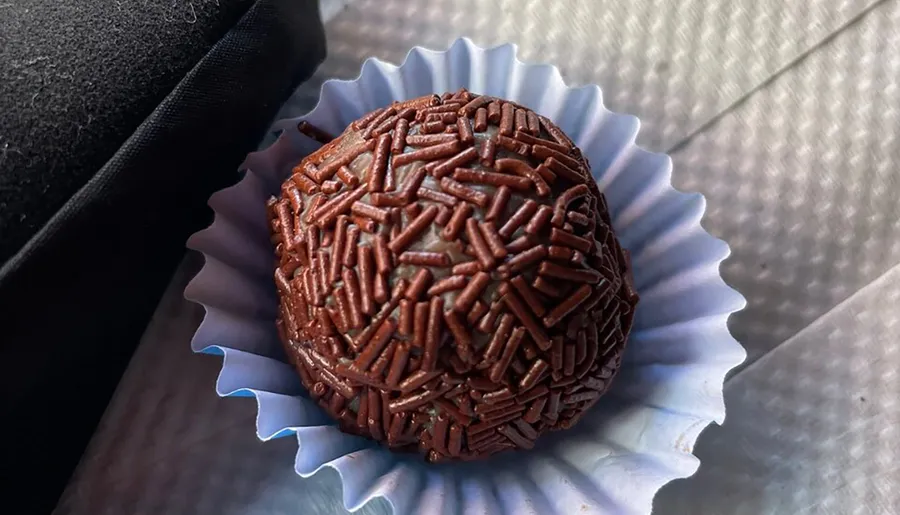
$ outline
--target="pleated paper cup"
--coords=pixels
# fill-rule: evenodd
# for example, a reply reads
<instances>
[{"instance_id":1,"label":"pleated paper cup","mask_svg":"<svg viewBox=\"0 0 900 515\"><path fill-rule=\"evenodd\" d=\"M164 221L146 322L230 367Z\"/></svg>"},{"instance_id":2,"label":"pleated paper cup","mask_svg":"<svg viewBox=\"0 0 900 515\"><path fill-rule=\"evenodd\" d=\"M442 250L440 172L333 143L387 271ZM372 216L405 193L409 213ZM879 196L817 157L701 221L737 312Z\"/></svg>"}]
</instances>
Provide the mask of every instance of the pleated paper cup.
<instances>
[{"instance_id":1,"label":"pleated paper cup","mask_svg":"<svg viewBox=\"0 0 900 515\"><path fill-rule=\"evenodd\" d=\"M212 196L209 203L215 212L214 224L190 238L189 246L205 254L205 265L186 289L186 296L204 306L206 314L191 343L195 351L224 356L215 391L221 396L255 396L258 403L257 434L263 440L290 435L298 437L295 471L306 478L327 466L337 471L343 484L343 503L351 512L375 497L384 497L397 513L452 514L463 513L566 515L573 513L649 514L655 493L667 482L694 474L700 463L691 453L699 433L712 422L724 421L723 383L726 373L745 359L745 351L730 335L726 323L730 314L744 307L744 299L721 280L718 266L729 253L727 244L708 235L699 224L706 205L702 195L680 193L670 186L671 159L635 146L639 122L635 117L613 113L604 107L598 86L569 88L554 66L521 63L512 44L484 49L463 38L443 52L414 48L400 67L373 59L366 61L357 80L325 82L318 105L305 116L276 122L274 130L284 130L270 147L247 156L241 182ZM572 429L545 435L531 451L508 452L477 463L426 464L419 456L396 454L368 440L342 433L306 395L298 376L287 362L275 329L277 300L273 278L274 256L266 220L266 202L301 159L317 147L295 129L302 119L336 135L363 114L395 101L460 89L516 101L555 121L581 148L607 198L616 232L633 257L635 284L641 297L622 368L610 392Z\"/></svg>"}]
</instances>

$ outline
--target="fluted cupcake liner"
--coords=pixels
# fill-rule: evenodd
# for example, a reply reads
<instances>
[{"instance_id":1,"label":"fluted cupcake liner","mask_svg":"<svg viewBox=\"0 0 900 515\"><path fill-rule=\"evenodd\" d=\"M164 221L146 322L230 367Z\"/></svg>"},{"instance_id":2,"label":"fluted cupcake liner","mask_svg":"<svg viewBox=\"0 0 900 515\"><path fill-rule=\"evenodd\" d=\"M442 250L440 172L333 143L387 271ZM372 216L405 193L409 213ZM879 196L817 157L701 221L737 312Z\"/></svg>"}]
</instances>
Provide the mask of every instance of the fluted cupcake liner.
<instances>
[{"instance_id":1,"label":"fluted cupcake liner","mask_svg":"<svg viewBox=\"0 0 900 515\"><path fill-rule=\"evenodd\" d=\"M299 443L294 469L304 478L328 466L340 473L345 508L355 510L374 497L384 497L398 514L490 513L495 514L650 513L654 495L666 482L694 474L700 462L690 453L700 432L712 422L722 423L725 415L722 386L726 373L745 359L745 352L727 330L727 317L744 306L744 298L723 282L718 267L729 252L728 245L706 233L699 224L706 205L702 195L677 192L670 184L671 162L668 156L647 152L634 144L640 122L635 117L613 113L604 107L598 86L568 87L554 66L526 64L517 59L514 44L484 49L462 38L444 52L414 48L400 67L369 58L356 80L325 82L318 105L306 116L278 121L273 130L284 130L271 146L246 157L241 182L212 196L209 203L216 213L213 225L191 237L188 246L205 254L205 265L187 288L185 296L205 306L206 314L191 343L194 351L224 356L215 391L221 396L255 396L258 403L257 434L263 440L295 434ZM620 242L631 251L636 287L641 297L621 371L610 392L572 429L543 436L534 450L501 454L478 463L427 464L418 456L396 454L368 440L342 433L306 395L293 368L287 362L275 329L277 299L272 277L273 256L266 219L266 202L298 162L316 147L295 129L302 119L336 135L365 113L394 101L460 89L514 100L555 121L582 149L607 200Z\"/></svg>"}]
</instances>

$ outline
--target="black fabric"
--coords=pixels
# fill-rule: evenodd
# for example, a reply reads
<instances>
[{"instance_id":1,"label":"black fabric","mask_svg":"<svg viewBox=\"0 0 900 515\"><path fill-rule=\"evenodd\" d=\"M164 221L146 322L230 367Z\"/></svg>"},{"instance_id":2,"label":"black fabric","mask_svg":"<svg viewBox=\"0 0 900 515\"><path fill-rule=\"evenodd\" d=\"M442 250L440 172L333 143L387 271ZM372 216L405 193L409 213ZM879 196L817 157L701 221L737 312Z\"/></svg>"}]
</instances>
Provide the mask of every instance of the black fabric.
<instances>
[{"instance_id":1,"label":"black fabric","mask_svg":"<svg viewBox=\"0 0 900 515\"><path fill-rule=\"evenodd\" d=\"M48 0L20 0L0 3L0 264L21 248L114 153L196 63L252 5L253 0L179 1L163 0L70 1Z\"/></svg>"},{"instance_id":2,"label":"black fabric","mask_svg":"<svg viewBox=\"0 0 900 515\"><path fill-rule=\"evenodd\" d=\"M211 193L237 180L236 167L260 140L279 107L298 83L309 75L324 58L324 36L315 0L259 0L186 76L113 155L52 217L0 271L0 387L3 391L0 466L3 511L10 513L47 513L52 509L94 428L171 275L183 255L186 237L208 223L211 213L205 203ZM71 164L83 155L75 141L59 141L65 148L47 163L38 148L23 155L42 163L36 175L3 176L4 220L31 217L29 206L43 204L46 193L45 177L62 181L56 169L74 170L66 187L75 187L86 168ZM164 53L118 70L125 90L132 91L129 77L164 66L154 61L170 54ZM82 143L104 147L111 145L105 138L122 139L129 130L125 122ZM105 82L103 92L82 83L69 94L90 90L92 95L123 98L114 80ZM82 64L55 64L87 77ZM191 45L194 39L187 37L168 44ZM132 118L132 113L122 111L120 120ZM52 196L59 202L65 192ZM20 159L6 152L5 159ZM131 107L139 112L146 104ZM17 130L30 132L26 124Z\"/></svg>"}]
</instances>

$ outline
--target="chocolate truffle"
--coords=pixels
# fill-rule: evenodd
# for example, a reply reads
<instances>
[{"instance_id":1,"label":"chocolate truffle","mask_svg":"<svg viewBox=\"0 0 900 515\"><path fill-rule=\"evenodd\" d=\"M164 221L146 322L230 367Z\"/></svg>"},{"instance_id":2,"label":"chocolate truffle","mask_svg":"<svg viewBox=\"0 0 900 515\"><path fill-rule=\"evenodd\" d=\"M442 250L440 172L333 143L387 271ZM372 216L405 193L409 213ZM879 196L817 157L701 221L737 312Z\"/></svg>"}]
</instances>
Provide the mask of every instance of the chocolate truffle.
<instances>
[{"instance_id":1,"label":"chocolate truffle","mask_svg":"<svg viewBox=\"0 0 900 515\"><path fill-rule=\"evenodd\" d=\"M554 123L519 104L462 90L393 104L366 115L297 165L267 208L277 260L274 276L281 304L276 324L287 352L312 398L348 432L369 437L398 450L419 450L430 461L481 458L507 449L530 448L543 432L571 427L605 393L619 366L638 298L632 283L629 253L620 246L611 227L607 205L580 151ZM297 129L322 141L331 137L305 123Z\"/></svg>"}]
</instances>

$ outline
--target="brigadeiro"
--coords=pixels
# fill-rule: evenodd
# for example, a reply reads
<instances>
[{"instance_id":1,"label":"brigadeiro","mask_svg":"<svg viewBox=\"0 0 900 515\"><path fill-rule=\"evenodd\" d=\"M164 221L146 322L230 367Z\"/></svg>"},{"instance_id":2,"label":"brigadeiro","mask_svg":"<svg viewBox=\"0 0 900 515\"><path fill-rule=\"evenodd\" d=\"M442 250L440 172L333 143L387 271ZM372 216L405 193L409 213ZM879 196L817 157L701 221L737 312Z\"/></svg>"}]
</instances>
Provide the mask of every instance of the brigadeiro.
<instances>
[{"instance_id":1,"label":"brigadeiro","mask_svg":"<svg viewBox=\"0 0 900 515\"><path fill-rule=\"evenodd\" d=\"M349 433L367 436L397 450L418 450L430 461L478 459L508 449L529 449L544 432L572 427L608 388L620 364L638 298L633 286L629 253L620 246L612 229L606 203L591 175L588 163L570 139L549 120L516 103L462 91L396 103L367 114L334 138L304 123L298 129L326 144L297 165L268 206L277 263L274 275L281 303L277 326L287 352L311 397Z\"/></svg>"}]
</instances>

